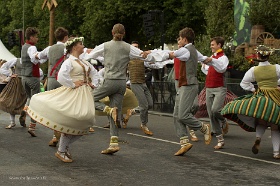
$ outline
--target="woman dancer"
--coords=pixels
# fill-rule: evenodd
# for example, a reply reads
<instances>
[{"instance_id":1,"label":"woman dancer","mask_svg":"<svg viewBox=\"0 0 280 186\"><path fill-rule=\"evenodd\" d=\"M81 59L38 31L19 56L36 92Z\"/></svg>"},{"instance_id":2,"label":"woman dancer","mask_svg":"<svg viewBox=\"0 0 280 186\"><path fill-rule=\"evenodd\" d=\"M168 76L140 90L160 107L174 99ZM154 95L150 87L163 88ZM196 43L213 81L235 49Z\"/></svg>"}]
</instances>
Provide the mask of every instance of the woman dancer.
<instances>
[{"instance_id":1,"label":"woman dancer","mask_svg":"<svg viewBox=\"0 0 280 186\"><path fill-rule=\"evenodd\" d=\"M253 95L246 95L245 97L241 97L229 103L224 107L222 111L222 115L238 123L244 130L250 131L256 131L256 139L254 144L252 148L252 152L256 154L258 153L260 146L261 139L267 127L271 127L271 136L273 148L273 158L280 159L279 149L280 147L280 135L279 131L280 121L280 116L279 118L280 110L279 108L280 104L280 90L278 86L276 86L280 84L280 65L271 65L268 61L269 57L274 51L268 47L263 45L259 45L256 49L258 55L258 59L259 65L251 68L247 71L240 84L243 89L253 92ZM258 88L257 90L253 87L255 86L251 83L257 81Z\"/></svg>"},{"instance_id":2,"label":"woman dancer","mask_svg":"<svg viewBox=\"0 0 280 186\"><path fill-rule=\"evenodd\" d=\"M58 82L63 86L59 88L34 95L30 101L30 105L27 111L31 118L45 126L61 133L58 151L54 155L64 162L72 162L73 160L69 152L69 146L83 135L88 133L89 127L91 127L95 120L95 114L93 90L98 83L98 74L96 70L89 62L80 60L79 55L83 53L84 46L83 43L83 37L77 37L73 38L70 38L65 44L67 51L70 55L68 59L64 61L58 74Z\"/></svg>"}]
</instances>

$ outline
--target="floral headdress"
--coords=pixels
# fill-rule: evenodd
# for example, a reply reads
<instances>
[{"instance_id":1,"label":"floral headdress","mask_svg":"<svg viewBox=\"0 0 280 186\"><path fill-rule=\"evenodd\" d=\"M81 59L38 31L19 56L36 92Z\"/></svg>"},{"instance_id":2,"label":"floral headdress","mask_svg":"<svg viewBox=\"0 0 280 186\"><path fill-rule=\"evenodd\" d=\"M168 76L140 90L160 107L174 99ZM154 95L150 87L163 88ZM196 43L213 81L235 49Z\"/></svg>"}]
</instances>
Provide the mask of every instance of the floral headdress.
<instances>
[{"instance_id":1,"label":"floral headdress","mask_svg":"<svg viewBox=\"0 0 280 186\"><path fill-rule=\"evenodd\" d=\"M74 43L79 42L83 42L84 41L84 37L75 37L74 39L70 40L68 40L68 41L64 43L65 47L68 47Z\"/></svg>"},{"instance_id":2,"label":"floral headdress","mask_svg":"<svg viewBox=\"0 0 280 186\"><path fill-rule=\"evenodd\" d=\"M274 53L275 49L273 49L267 46L263 45L258 45L260 46L257 46L255 50L256 50L256 53L258 53L262 55L262 56L266 56L271 55Z\"/></svg>"}]
</instances>

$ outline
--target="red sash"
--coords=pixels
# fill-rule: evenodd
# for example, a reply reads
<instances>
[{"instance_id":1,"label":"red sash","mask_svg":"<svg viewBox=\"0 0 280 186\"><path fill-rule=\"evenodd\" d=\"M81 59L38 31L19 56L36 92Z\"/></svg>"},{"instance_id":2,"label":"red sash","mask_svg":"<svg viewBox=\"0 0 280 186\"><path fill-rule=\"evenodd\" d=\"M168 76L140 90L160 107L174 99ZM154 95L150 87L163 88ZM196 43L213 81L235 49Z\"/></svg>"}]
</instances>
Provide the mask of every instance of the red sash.
<instances>
[{"instance_id":1,"label":"red sash","mask_svg":"<svg viewBox=\"0 0 280 186\"><path fill-rule=\"evenodd\" d=\"M55 69L56 71L56 69L64 60L66 56L66 54L62 56L56 63L51 70L50 75L51 77L54 71ZM57 75L59 71L59 69L55 74L56 79L57 79Z\"/></svg>"}]
</instances>

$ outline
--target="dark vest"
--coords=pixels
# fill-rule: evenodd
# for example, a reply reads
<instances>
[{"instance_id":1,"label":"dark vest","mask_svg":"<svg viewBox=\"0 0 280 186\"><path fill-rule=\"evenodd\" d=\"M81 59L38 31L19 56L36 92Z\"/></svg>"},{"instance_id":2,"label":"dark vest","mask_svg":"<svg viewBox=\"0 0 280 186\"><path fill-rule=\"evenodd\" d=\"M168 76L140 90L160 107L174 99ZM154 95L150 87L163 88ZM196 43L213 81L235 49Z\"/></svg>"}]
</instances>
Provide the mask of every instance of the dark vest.
<instances>
[{"instance_id":1,"label":"dark vest","mask_svg":"<svg viewBox=\"0 0 280 186\"><path fill-rule=\"evenodd\" d=\"M28 48L32 45L25 43L22 47L21 53L22 67L21 74L22 76L31 77L40 77L39 67L39 63L37 64L36 65L31 62L31 58L29 56L27 52Z\"/></svg>"},{"instance_id":2,"label":"dark vest","mask_svg":"<svg viewBox=\"0 0 280 186\"><path fill-rule=\"evenodd\" d=\"M194 46L195 45L186 45L188 46L184 47L188 49L190 53L190 57L189 58L186 62L182 61L180 63L179 82L179 87L184 86L190 85L194 85L198 84L197 75L197 71L198 57L197 52Z\"/></svg>"}]
</instances>

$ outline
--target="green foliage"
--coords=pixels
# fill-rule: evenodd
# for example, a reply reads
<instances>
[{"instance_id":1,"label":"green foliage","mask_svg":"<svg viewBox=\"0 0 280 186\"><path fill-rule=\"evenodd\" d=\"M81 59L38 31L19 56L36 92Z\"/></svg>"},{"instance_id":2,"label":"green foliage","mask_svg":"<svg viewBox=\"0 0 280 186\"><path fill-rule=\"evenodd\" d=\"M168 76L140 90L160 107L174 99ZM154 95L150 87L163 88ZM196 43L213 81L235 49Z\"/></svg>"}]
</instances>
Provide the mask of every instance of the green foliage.
<instances>
[{"instance_id":1,"label":"green foliage","mask_svg":"<svg viewBox=\"0 0 280 186\"><path fill-rule=\"evenodd\" d=\"M218 36L222 36L226 39L233 36L234 30L235 29L234 24L233 10L234 8L234 0L209 0L208 3L208 7L206 7L205 12L205 17L207 26L206 28L207 34L211 37Z\"/></svg>"},{"instance_id":2,"label":"green foliage","mask_svg":"<svg viewBox=\"0 0 280 186\"><path fill-rule=\"evenodd\" d=\"M251 20L252 25L264 25L265 29L267 32L271 32L273 34L279 34L279 30L280 14L280 5L279 1L275 0L253 0L255 1L250 0L246 0L250 5L249 16L250 22Z\"/></svg>"}]
</instances>

